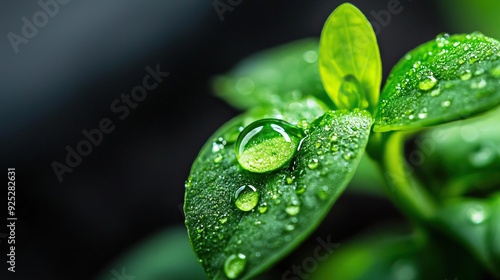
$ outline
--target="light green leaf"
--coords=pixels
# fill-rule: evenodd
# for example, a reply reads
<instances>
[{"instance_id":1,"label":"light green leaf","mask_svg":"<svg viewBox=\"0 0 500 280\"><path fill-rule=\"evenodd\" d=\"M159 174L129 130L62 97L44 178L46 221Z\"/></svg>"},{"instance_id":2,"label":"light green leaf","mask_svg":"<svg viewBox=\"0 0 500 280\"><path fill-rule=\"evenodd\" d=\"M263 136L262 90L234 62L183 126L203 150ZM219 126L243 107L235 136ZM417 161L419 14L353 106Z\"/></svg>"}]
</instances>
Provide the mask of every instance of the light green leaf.
<instances>
[{"instance_id":1,"label":"light green leaf","mask_svg":"<svg viewBox=\"0 0 500 280\"><path fill-rule=\"evenodd\" d=\"M249 279L259 274L285 256L313 231L345 188L355 171L366 145L372 120L369 113L365 111L348 112L343 110L326 113L307 128L307 136L303 139L299 149L290 163L277 170L266 173L252 173L242 168L236 158L234 134L239 132L249 121L270 117L259 112L251 111L232 120L216 132L201 151L192 168L186 187L185 206L186 224L193 247L210 279ZM296 110L281 113L279 118L296 125ZM306 119L309 123L314 119Z\"/></svg>"},{"instance_id":2,"label":"light green leaf","mask_svg":"<svg viewBox=\"0 0 500 280\"><path fill-rule=\"evenodd\" d=\"M319 57L320 73L324 87L338 108L346 109L359 108L370 108L374 110L378 102L381 81L382 69L380 55L375 34L369 22L357 8L347 3L341 5L330 15L325 24L321 35Z\"/></svg>"},{"instance_id":3,"label":"light green leaf","mask_svg":"<svg viewBox=\"0 0 500 280\"><path fill-rule=\"evenodd\" d=\"M217 77L214 81L213 86L216 94L238 109L248 109L257 106L277 105L300 100L305 97L312 96L322 101L332 109L333 104L326 93L320 80L318 66L318 39L311 38L297 41L280 46L252 55L238 64L235 68L225 75Z\"/></svg>"},{"instance_id":4,"label":"light green leaf","mask_svg":"<svg viewBox=\"0 0 500 280\"><path fill-rule=\"evenodd\" d=\"M486 111L500 104L500 43L479 33L474 33L467 35L463 34L450 36L446 34L440 35L434 40L420 46L408 53L393 69L383 90L376 119L374 130L380 132L394 130L402 130L443 123L463 118Z\"/></svg>"},{"instance_id":5,"label":"light green leaf","mask_svg":"<svg viewBox=\"0 0 500 280\"><path fill-rule=\"evenodd\" d=\"M464 198L451 200L445 203L436 219L436 224L442 228L464 244L488 269L498 277L500 277L500 191L487 199L480 199Z\"/></svg>"}]
</instances>

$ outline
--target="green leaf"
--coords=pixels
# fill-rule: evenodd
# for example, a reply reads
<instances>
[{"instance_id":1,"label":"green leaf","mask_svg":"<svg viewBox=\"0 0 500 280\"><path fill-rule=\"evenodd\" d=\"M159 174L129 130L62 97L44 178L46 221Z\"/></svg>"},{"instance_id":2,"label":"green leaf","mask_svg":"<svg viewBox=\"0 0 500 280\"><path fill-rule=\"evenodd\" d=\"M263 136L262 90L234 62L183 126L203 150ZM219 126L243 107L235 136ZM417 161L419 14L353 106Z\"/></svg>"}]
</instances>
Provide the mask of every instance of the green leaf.
<instances>
[{"instance_id":1,"label":"green leaf","mask_svg":"<svg viewBox=\"0 0 500 280\"><path fill-rule=\"evenodd\" d=\"M369 108L373 111L378 102L382 73L380 54L375 34L369 22L357 8L347 3L341 5L330 15L325 24L321 35L319 56L320 72L324 87L338 108L346 109L359 108Z\"/></svg>"},{"instance_id":2,"label":"green leaf","mask_svg":"<svg viewBox=\"0 0 500 280\"><path fill-rule=\"evenodd\" d=\"M305 97L310 96L317 98L332 108L333 104L326 93L320 80L318 66L318 39L311 38L297 41L255 54L241 62L229 73L215 79L213 85L215 93L235 107L241 109L246 109L262 105L275 105L300 100Z\"/></svg>"},{"instance_id":3,"label":"green leaf","mask_svg":"<svg viewBox=\"0 0 500 280\"><path fill-rule=\"evenodd\" d=\"M435 39L418 47L407 54L393 69L383 90L374 129L379 132L394 130L402 130L443 123L463 118L486 111L500 104L500 43L479 33L475 33L467 35L463 34L450 36L446 34L440 35Z\"/></svg>"},{"instance_id":4,"label":"green leaf","mask_svg":"<svg viewBox=\"0 0 500 280\"><path fill-rule=\"evenodd\" d=\"M442 198L468 195L473 196L486 197L489 193L498 188L500 163L500 131L498 127L498 120L500 116L500 110L496 109L480 116L439 126L426 130L412 140L415 149L407 153L414 157L420 156L426 160L421 166L417 161L413 162L416 170L416 174L435 195ZM408 162L412 163L411 156Z\"/></svg>"},{"instance_id":5,"label":"green leaf","mask_svg":"<svg viewBox=\"0 0 500 280\"><path fill-rule=\"evenodd\" d=\"M443 207L436 219L436 224L442 227L449 233L460 241L493 273L500 278L500 192L498 192L488 199L468 199L470 198L455 199L448 201Z\"/></svg>"},{"instance_id":6,"label":"green leaf","mask_svg":"<svg viewBox=\"0 0 500 280\"><path fill-rule=\"evenodd\" d=\"M98 279L103 280L117 279L128 279L127 276L131 279L152 280L175 279L204 279L204 273L197 261L196 257L192 251L185 228L177 227L173 227L162 231L155 235L145 240L115 261L104 270ZM120 278L117 275L124 276Z\"/></svg>"},{"instance_id":7,"label":"green leaf","mask_svg":"<svg viewBox=\"0 0 500 280\"><path fill-rule=\"evenodd\" d=\"M215 133L201 151L193 166L186 185L185 206L186 224L192 245L210 279L248 279L256 276L285 256L313 231L345 188L355 171L367 142L372 119L369 113L364 111L349 112L342 110L326 113L307 128L307 134L290 164L270 173L252 173L242 168L237 161L235 150L235 132L239 132L249 121L269 117L261 112L251 111L230 121ZM282 119L295 125L297 118L296 113L301 111L290 111L279 114ZM240 192L244 193L244 199L240 200Z\"/></svg>"},{"instance_id":8,"label":"green leaf","mask_svg":"<svg viewBox=\"0 0 500 280\"><path fill-rule=\"evenodd\" d=\"M401 235L394 233L398 229L391 228L391 232L371 233L369 237L357 238L340 247L324 263L320 263L318 270L313 272L311 280L326 280L330 279L355 280L388 279L456 279L459 275L459 279L480 279L480 265L465 252L460 250L455 244L451 244L446 240L428 240L418 235Z\"/></svg>"}]
</instances>

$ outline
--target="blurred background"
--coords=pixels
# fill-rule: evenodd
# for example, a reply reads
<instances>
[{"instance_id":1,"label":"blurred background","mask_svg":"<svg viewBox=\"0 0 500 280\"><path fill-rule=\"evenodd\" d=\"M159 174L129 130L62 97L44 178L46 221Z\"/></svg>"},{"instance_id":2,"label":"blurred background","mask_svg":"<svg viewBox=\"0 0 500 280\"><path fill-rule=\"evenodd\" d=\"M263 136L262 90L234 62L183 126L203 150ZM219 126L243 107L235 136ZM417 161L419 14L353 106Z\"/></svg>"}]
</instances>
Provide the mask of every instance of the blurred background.
<instances>
[{"instance_id":1,"label":"blurred background","mask_svg":"<svg viewBox=\"0 0 500 280\"><path fill-rule=\"evenodd\" d=\"M243 1L222 14L218 13L212 1L190 0L146 1L53 1L3 2L0 6L0 78L1 154L2 168L16 167L16 217L16 274L8 273L6 263L7 243L5 238L0 238L0 279L120 279L123 267L118 263L146 241L164 245L165 255L157 255L158 266L175 270L183 267L167 267L174 258L184 259L191 276L180 274L170 279L203 279L203 274L190 250L184 233L182 207L185 180L200 148L215 130L239 112L213 96L210 83L212 76L227 72L242 59L256 52L301 38L318 37L326 18L342 1ZM383 23L378 20L375 13L387 9L388 0L366 1L351 1L372 21L380 25L377 31L385 78L394 64L408 51L444 32L455 33L479 30L489 36L500 38L500 28L492 28L491 19L500 12L498 1L461 1L399 0L402 11ZM403 220L391 203L380 197L349 190L336 204L327 218L304 244L262 277L275 280L293 265L312 253L317 236L330 236L333 241L341 244L376 224ZM96 129L106 117L116 126L71 172L64 173L60 182L53 169L54 161L65 165L68 145L73 149L86 138L82 131ZM148 67L171 73L126 114L112 110L112 104L124 105L122 94L129 95L134 87L142 85ZM6 202L7 189L0 193L0 201ZM0 234L8 230L2 225Z\"/></svg>"}]
</instances>

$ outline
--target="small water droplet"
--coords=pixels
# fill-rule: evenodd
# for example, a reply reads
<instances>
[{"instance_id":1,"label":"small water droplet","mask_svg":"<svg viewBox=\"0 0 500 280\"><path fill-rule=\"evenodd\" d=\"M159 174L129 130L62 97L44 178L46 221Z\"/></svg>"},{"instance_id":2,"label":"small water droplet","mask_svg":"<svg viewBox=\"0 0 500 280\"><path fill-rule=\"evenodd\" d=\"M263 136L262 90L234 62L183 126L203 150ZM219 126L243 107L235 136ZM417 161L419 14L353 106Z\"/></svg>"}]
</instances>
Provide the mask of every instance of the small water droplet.
<instances>
[{"instance_id":1,"label":"small water droplet","mask_svg":"<svg viewBox=\"0 0 500 280\"><path fill-rule=\"evenodd\" d=\"M214 163L216 163L216 164L221 162L223 160L223 156L222 154L218 154L214 159Z\"/></svg>"},{"instance_id":2,"label":"small water droplet","mask_svg":"<svg viewBox=\"0 0 500 280\"><path fill-rule=\"evenodd\" d=\"M481 89L485 87L486 87L487 83L485 79L481 78L482 79L476 80L470 85L471 89Z\"/></svg>"},{"instance_id":3,"label":"small water droplet","mask_svg":"<svg viewBox=\"0 0 500 280\"><path fill-rule=\"evenodd\" d=\"M318 57L318 53L315 51L311 50L304 53L303 58L306 62L311 63L315 63L317 61Z\"/></svg>"},{"instance_id":4,"label":"small water droplet","mask_svg":"<svg viewBox=\"0 0 500 280\"><path fill-rule=\"evenodd\" d=\"M478 58L475 54L471 54L469 61L470 64L472 64L478 61Z\"/></svg>"},{"instance_id":5,"label":"small water droplet","mask_svg":"<svg viewBox=\"0 0 500 280\"><path fill-rule=\"evenodd\" d=\"M298 214L300 210L300 206L299 206L297 201L295 201L290 205L288 205L285 209L285 210L289 216L294 216Z\"/></svg>"},{"instance_id":6,"label":"small water droplet","mask_svg":"<svg viewBox=\"0 0 500 280\"><path fill-rule=\"evenodd\" d=\"M412 120L416 117L412 114L408 116L409 121L410 120Z\"/></svg>"},{"instance_id":7,"label":"small water droplet","mask_svg":"<svg viewBox=\"0 0 500 280\"><path fill-rule=\"evenodd\" d=\"M342 80L339 88L338 95L338 104L336 104L339 108L348 109L361 108L364 102L364 96L362 88L358 80L352 75L346 75Z\"/></svg>"},{"instance_id":8,"label":"small water droplet","mask_svg":"<svg viewBox=\"0 0 500 280\"><path fill-rule=\"evenodd\" d=\"M421 65L421 61L417 61L413 64L413 68L419 68Z\"/></svg>"},{"instance_id":9,"label":"small water droplet","mask_svg":"<svg viewBox=\"0 0 500 280\"><path fill-rule=\"evenodd\" d=\"M219 221L221 224L225 224L227 222L228 218L226 217L219 219Z\"/></svg>"},{"instance_id":10,"label":"small water droplet","mask_svg":"<svg viewBox=\"0 0 500 280\"><path fill-rule=\"evenodd\" d=\"M471 223L475 224L476 225L480 224L486 220L486 212L483 206L479 204L477 204L468 208L467 212L467 216Z\"/></svg>"},{"instance_id":11,"label":"small water droplet","mask_svg":"<svg viewBox=\"0 0 500 280\"><path fill-rule=\"evenodd\" d=\"M266 204L265 202L261 204L258 208L259 213L263 214L264 213L267 211L268 207L267 202Z\"/></svg>"},{"instance_id":12,"label":"small water droplet","mask_svg":"<svg viewBox=\"0 0 500 280\"><path fill-rule=\"evenodd\" d=\"M306 186L304 185L300 185L296 187L296 192L297 194L301 194L305 192L306 188Z\"/></svg>"},{"instance_id":13,"label":"small water droplet","mask_svg":"<svg viewBox=\"0 0 500 280\"><path fill-rule=\"evenodd\" d=\"M431 91L430 95L433 97L439 96L441 92L439 88L438 89L434 89L436 90Z\"/></svg>"},{"instance_id":14,"label":"small water droplet","mask_svg":"<svg viewBox=\"0 0 500 280\"><path fill-rule=\"evenodd\" d=\"M285 230L288 231L293 231L295 228L295 226L291 224L287 224L285 227Z\"/></svg>"},{"instance_id":15,"label":"small water droplet","mask_svg":"<svg viewBox=\"0 0 500 280\"><path fill-rule=\"evenodd\" d=\"M470 79L472 76L472 74L470 70L465 70L465 72L464 73L460 75L460 79L465 81Z\"/></svg>"},{"instance_id":16,"label":"small water droplet","mask_svg":"<svg viewBox=\"0 0 500 280\"><path fill-rule=\"evenodd\" d=\"M327 186L323 186L318 192L318 197L322 200L326 200L328 197L328 192L329 188Z\"/></svg>"},{"instance_id":17,"label":"small water droplet","mask_svg":"<svg viewBox=\"0 0 500 280\"><path fill-rule=\"evenodd\" d=\"M422 112L418 114L418 118L421 119L425 119L427 117L427 113L426 112Z\"/></svg>"},{"instance_id":18,"label":"small water droplet","mask_svg":"<svg viewBox=\"0 0 500 280\"><path fill-rule=\"evenodd\" d=\"M446 108L450 106L451 105L451 101L449 100L444 100L443 102L442 100L441 106L444 108Z\"/></svg>"},{"instance_id":19,"label":"small water droplet","mask_svg":"<svg viewBox=\"0 0 500 280\"><path fill-rule=\"evenodd\" d=\"M319 164L319 163L318 159L314 158L313 158L309 160L308 163L308 167L313 170L317 168L318 168Z\"/></svg>"},{"instance_id":20,"label":"small water droplet","mask_svg":"<svg viewBox=\"0 0 500 280\"><path fill-rule=\"evenodd\" d=\"M475 71L474 75L477 76L479 76L483 74L484 74L485 70L484 68L479 68Z\"/></svg>"},{"instance_id":21,"label":"small water droplet","mask_svg":"<svg viewBox=\"0 0 500 280\"><path fill-rule=\"evenodd\" d=\"M294 183L295 177L296 176L290 175L286 177L286 181L288 185L290 185Z\"/></svg>"},{"instance_id":22,"label":"small water droplet","mask_svg":"<svg viewBox=\"0 0 500 280\"><path fill-rule=\"evenodd\" d=\"M250 185L240 187L236 192L235 195L235 200L236 198L235 204L237 208L243 211L249 211L255 208L259 200L259 194L256 189L256 188Z\"/></svg>"},{"instance_id":23,"label":"small water droplet","mask_svg":"<svg viewBox=\"0 0 500 280\"><path fill-rule=\"evenodd\" d=\"M428 76L424 79L419 82L418 86L421 90L426 91L430 90L431 89L436 85L438 81L435 77L431 75L432 76Z\"/></svg>"},{"instance_id":24,"label":"small water droplet","mask_svg":"<svg viewBox=\"0 0 500 280\"><path fill-rule=\"evenodd\" d=\"M240 253L236 254L233 254L227 258L224 264L224 271L226 275L229 279L235 279L244 271L246 264L246 256Z\"/></svg>"},{"instance_id":25,"label":"small water droplet","mask_svg":"<svg viewBox=\"0 0 500 280\"><path fill-rule=\"evenodd\" d=\"M236 152L238 161L243 168L249 171L257 173L263 173L275 170L285 165L294 155L298 147L303 136L302 130L284 121L276 119L264 119L255 122L246 127L240 134L236 143Z\"/></svg>"}]
</instances>

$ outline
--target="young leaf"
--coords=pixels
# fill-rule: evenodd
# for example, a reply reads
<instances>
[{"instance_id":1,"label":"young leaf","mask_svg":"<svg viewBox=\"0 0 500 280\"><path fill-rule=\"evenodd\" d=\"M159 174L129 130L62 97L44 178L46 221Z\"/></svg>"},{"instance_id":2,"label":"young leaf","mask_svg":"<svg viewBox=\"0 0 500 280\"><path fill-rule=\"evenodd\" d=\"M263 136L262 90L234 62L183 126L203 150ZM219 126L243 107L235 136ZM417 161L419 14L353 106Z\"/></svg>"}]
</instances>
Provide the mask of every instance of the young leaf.
<instances>
[{"instance_id":1,"label":"young leaf","mask_svg":"<svg viewBox=\"0 0 500 280\"><path fill-rule=\"evenodd\" d=\"M374 129L379 132L394 130L402 130L443 123L463 118L486 111L500 104L500 43L479 33L448 36L447 34L440 35L434 40L420 46L408 53L393 69L383 90Z\"/></svg>"},{"instance_id":2,"label":"young leaf","mask_svg":"<svg viewBox=\"0 0 500 280\"><path fill-rule=\"evenodd\" d=\"M277 170L266 173L252 173L242 168L238 162L235 150L235 137L231 136L241 131L246 122L264 117L261 113L249 112L234 119L218 130L201 151L192 168L190 176L186 184L185 206L186 223L193 248L210 279L248 279L254 277L285 256L313 231L345 188L355 171L366 145L372 121L370 114L365 111L349 112L342 110L326 113L308 128L308 134L302 141L299 149L289 164ZM297 119L295 111L280 114L283 120L293 123ZM280 149L276 147L276 153L281 153Z\"/></svg>"},{"instance_id":3,"label":"young leaf","mask_svg":"<svg viewBox=\"0 0 500 280\"><path fill-rule=\"evenodd\" d=\"M497 194L487 199L458 199L447 202L443 207L436 220L437 224L441 226L442 228L464 244L490 271L498 277L500 277L500 192L495 193Z\"/></svg>"},{"instance_id":4,"label":"young leaf","mask_svg":"<svg viewBox=\"0 0 500 280\"><path fill-rule=\"evenodd\" d=\"M215 78L213 86L216 94L235 107L241 109L246 109L264 105L280 105L288 102L297 101L310 95L322 101L332 109L333 104L326 93L320 80L318 66L318 40L311 38L294 42L255 54L238 64L232 71L225 75Z\"/></svg>"},{"instance_id":5,"label":"young leaf","mask_svg":"<svg viewBox=\"0 0 500 280\"><path fill-rule=\"evenodd\" d=\"M321 79L325 88L337 107L342 109L363 108L370 108L374 110L379 98L382 69L379 50L375 34L369 22L357 8L347 3L340 5L330 16L325 23L320 39L319 62Z\"/></svg>"}]
</instances>

